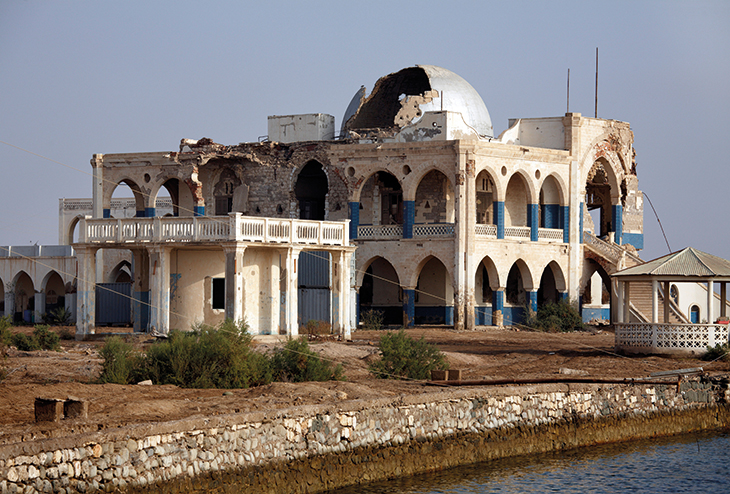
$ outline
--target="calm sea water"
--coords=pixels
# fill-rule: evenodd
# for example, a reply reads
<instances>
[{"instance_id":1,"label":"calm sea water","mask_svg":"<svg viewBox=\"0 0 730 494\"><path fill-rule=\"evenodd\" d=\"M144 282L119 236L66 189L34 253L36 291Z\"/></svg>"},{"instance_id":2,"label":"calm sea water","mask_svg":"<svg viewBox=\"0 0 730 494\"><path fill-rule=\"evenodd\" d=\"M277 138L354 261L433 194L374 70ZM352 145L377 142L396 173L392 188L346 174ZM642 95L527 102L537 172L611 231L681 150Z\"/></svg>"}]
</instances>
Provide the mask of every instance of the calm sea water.
<instances>
[{"instance_id":1,"label":"calm sea water","mask_svg":"<svg viewBox=\"0 0 730 494\"><path fill-rule=\"evenodd\" d=\"M625 443L572 450L568 452L555 453L488 462L436 473L331 491L331 494L382 494L401 493L436 494L455 493L542 493L559 492L563 494L584 493L681 493L726 494L730 492L730 431L676 436L671 438Z\"/></svg>"}]
</instances>

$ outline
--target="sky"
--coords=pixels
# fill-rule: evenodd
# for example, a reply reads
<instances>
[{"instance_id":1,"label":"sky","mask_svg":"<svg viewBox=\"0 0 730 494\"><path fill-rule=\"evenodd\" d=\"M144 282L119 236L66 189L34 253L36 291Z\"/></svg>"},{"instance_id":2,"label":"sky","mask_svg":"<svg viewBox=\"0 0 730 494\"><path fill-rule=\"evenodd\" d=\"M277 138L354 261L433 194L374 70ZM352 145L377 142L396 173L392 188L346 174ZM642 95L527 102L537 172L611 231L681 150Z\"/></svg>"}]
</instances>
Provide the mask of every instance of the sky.
<instances>
[{"instance_id":1,"label":"sky","mask_svg":"<svg viewBox=\"0 0 730 494\"><path fill-rule=\"evenodd\" d=\"M529 1L489 2L381 1L357 2L127 1L123 2L0 0L0 192L6 213L0 217L0 245L58 244L58 199L92 197L90 160L93 154L178 150L180 139L208 137L223 145L254 141L267 133L267 116L309 113L334 114L337 129L350 99L362 84L370 90L379 77L416 64L444 66L463 77L478 91L490 112L496 136L507 128L509 118L562 116L566 111L566 78L570 68L570 111L594 116L595 52L599 48L598 117L629 122L634 133L639 187L655 206L672 251L690 246L730 260L730 229L724 213L730 196L725 145L730 134L730 2L718 1ZM647 200L644 209L645 260L670 252Z\"/></svg>"}]
</instances>

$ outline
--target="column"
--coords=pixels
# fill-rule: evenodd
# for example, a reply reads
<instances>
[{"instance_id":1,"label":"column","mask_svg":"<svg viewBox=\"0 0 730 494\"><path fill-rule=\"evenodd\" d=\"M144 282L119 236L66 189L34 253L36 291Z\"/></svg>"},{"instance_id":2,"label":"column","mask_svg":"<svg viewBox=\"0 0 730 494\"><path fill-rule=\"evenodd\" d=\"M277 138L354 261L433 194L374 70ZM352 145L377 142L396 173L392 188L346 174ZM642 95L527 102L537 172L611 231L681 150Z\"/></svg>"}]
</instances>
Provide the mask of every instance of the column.
<instances>
[{"instance_id":1,"label":"column","mask_svg":"<svg viewBox=\"0 0 730 494\"><path fill-rule=\"evenodd\" d=\"M36 313L42 316L46 311L46 298L45 289L34 293L34 307L33 322L38 322L35 318Z\"/></svg>"},{"instance_id":2,"label":"column","mask_svg":"<svg viewBox=\"0 0 730 494\"><path fill-rule=\"evenodd\" d=\"M403 202L404 208L403 238L413 238L413 228L415 221L415 201L406 200Z\"/></svg>"},{"instance_id":3,"label":"column","mask_svg":"<svg viewBox=\"0 0 730 494\"><path fill-rule=\"evenodd\" d=\"M149 248L150 272L150 311L149 326L150 332L155 332L166 335L169 331L170 280L169 260L171 248L160 245Z\"/></svg>"},{"instance_id":4,"label":"column","mask_svg":"<svg viewBox=\"0 0 730 494\"><path fill-rule=\"evenodd\" d=\"M622 244L622 204L612 205L612 218L611 231L615 231L615 242L618 244Z\"/></svg>"},{"instance_id":5,"label":"column","mask_svg":"<svg viewBox=\"0 0 730 494\"><path fill-rule=\"evenodd\" d=\"M563 230L563 243L570 243L570 206L562 206L560 209L561 213L560 226Z\"/></svg>"},{"instance_id":6,"label":"column","mask_svg":"<svg viewBox=\"0 0 730 494\"><path fill-rule=\"evenodd\" d=\"M403 287L403 323L404 327L414 327L415 311L415 287Z\"/></svg>"},{"instance_id":7,"label":"column","mask_svg":"<svg viewBox=\"0 0 730 494\"><path fill-rule=\"evenodd\" d=\"M625 305L624 300L624 283L620 281L617 281L617 290L616 288L617 296L616 294L617 300L617 322L621 323L625 323L624 316L624 309Z\"/></svg>"},{"instance_id":8,"label":"column","mask_svg":"<svg viewBox=\"0 0 730 494\"><path fill-rule=\"evenodd\" d=\"M530 227L531 232L530 235L530 241L538 241L538 230L539 226L538 222L539 216L538 210L539 206L538 204L527 204L527 222Z\"/></svg>"},{"instance_id":9,"label":"column","mask_svg":"<svg viewBox=\"0 0 730 494\"><path fill-rule=\"evenodd\" d=\"M624 303L623 301L624 309L623 314L624 318L624 322L630 322L630 282L626 281L624 284Z\"/></svg>"},{"instance_id":10,"label":"column","mask_svg":"<svg viewBox=\"0 0 730 494\"><path fill-rule=\"evenodd\" d=\"M77 283L77 310L76 339L81 340L88 334L93 334L95 331L95 296L96 248L84 246L76 246L74 250L76 254L78 270Z\"/></svg>"},{"instance_id":11,"label":"column","mask_svg":"<svg viewBox=\"0 0 730 494\"><path fill-rule=\"evenodd\" d=\"M723 281L722 280L720 288L721 289L720 298L720 317L725 318L727 314L726 313L727 298L726 293L726 286L727 282Z\"/></svg>"},{"instance_id":12,"label":"column","mask_svg":"<svg viewBox=\"0 0 730 494\"><path fill-rule=\"evenodd\" d=\"M504 201L494 201L493 205L494 217L494 223L497 228L497 239L505 239L505 206Z\"/></svg>"},{"instance_id":13,"label":"column","mask_svg":"<svg viewBox=\"0 0 730 494\"><path fill-rule=\"evenodd\" d=\"M537 312L537 290L532 290L528 292L529 294L529 301L530 307L532 311Z\"/></svg>"},{"instance_id":14,"label":"column","mask_svg":"<svg viewBox=\"0 0 730 494\"><path fill-rule=\"evenodd\" d=\"M664 319L664 324L670 324L670 284L667 280L663 283L664 299L664 308L663 306L664 311L663 315Z\"/></svg>"},{"instance_id":15,"label":"column","mask_svg":"<svg viewBox=\"0 0 730 494\"><path fill-rule=\"evenodd\" d=\"M584 203L582 202L580 203L579 212L579 243L583 243L584 213Z\"/></svg>"},{"instance_id":16,"label":"column","mask_svg":"<svg viewBox=\"0 0 730 494\"><path fill-rule=\"evenodd\" d=\"M351 340L351 330L349 322L349 305L350 279L349 267L351 253L344 251L332 253L333 261L333 300L332 311L333 331L342 336L343 340Z\"/></svg>"},{"instance_id":17,"label":"column","mask_svg":"<svg viewBox=\"0 0 730 494\"><path fill-rule=\"evenodd\" d=\"M658 321L658 282L656 279L652 279L652 317L651 322L656 324ZM667 297L665 292L665 303Z\"/></svg>"},{"instance_id":18,"label":"column","mask_svg":"<svg viewBox=\"0 0 730 494\"><path fill-rule=\"evenodd\" d=\"M246 247L238 244L228 244L223 246L225 257L225 315L226 319L231 319L233 322L238 323L244 320L243 307L243 257Z\"/></svg>"},{"instance_id":19,"label":"column","mask_svg":"<svg viewBox=\"0 0 730 494\"><path fill-rule=\"evenodd\" d=\"M357 232L359 225L359 219L360 203L354 201L348 203L349 210L350 228L350 239L357 239Z\"/></svg>"},{"instance_id":20,"label":"column","mask_svg":"<svg viewBox=\"0 0 730 494\"><path fill-rule=\"evenodd\" d=\"M132 263L132 274L133 278L132 295L132 319L134 332L147 332L149 325L149 292L150 288L149 271L150 264L149 255L146 249L133 250Z\"/></svg>"},{"instance_id":21,"label":"column","mask_svg":"<svg viewBox=\"0 0 730 494\"><path fill-rule=\"evenodd\" d=\"M197 206L197 205L193 207L193 215L196 216L205 216L205 206Z\"/></svg>"},{"instance_id":22,"label":"column","mask_svg":"<svg viewBox=\"0 0 730 494\"><path fill-rule=\"evenodd\" d=\"M7 286L4 295L4 316L11 316L11 322L14 318L15 308L15 301L14 290L7 290Z\"/></svg>"},{"instance_id":23,"label":"column","mask_svg":"<svg viewBox=\"0 0 730 494\"><path fill-rule=\"evenodd\" d=\"M288 336L294 337L298 335L298 259L302 249L297 247L287 248L286 269L285 277L286 281L285 302L285 329Z\"/></svg>"},{"instance_id":24,"label":"column","mask_svg":"<svg viewBox=\"0 0 730 494\"><path fill-rule=\"evenodd\" d=\"M504 311L504 301L505 287L501 287L493 291L492 310L492 325L496 326L501 327L503 326L504 318L503 309Z\"/></svg>"},{"instance_id":25,"label":"column","mask_svg":"<svg viewBox=\"0 0 730 494\"><path fill-rule=\"evenodd\" d=\"M707 324L712 324L714 321L714 315L713 308L714 296L713 283L712 279L708 279L707 282Z\"/></svg>"},{"instance_id":26,"label":"column","mask_svg":"<svg viewBox=\"0 0 730 494\"><path fill-rule=\"evenodd\" d=\"M144 216L147 217L155 217L156 215L156 208L154 207L146 207L145 209Z\"/></svg>"}]
</instances>

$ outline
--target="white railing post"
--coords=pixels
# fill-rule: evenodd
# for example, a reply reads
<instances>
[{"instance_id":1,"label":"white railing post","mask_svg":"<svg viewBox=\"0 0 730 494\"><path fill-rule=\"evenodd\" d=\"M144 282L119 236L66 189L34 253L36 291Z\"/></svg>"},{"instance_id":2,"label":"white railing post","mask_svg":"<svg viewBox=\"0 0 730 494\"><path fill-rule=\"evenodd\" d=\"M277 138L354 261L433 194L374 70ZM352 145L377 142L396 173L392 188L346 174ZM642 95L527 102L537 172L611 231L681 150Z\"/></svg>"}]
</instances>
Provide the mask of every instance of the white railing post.
<instances>
[{"instance_id":1,"label":"white railing post","mask_svg":"<svg viewBox=\"0 0 730 494\"><path fill-rule=\"evenodd\" d=\"M162 232L161 217L153 217L152 222L152 240L156 242L162 242Z\"/></svg>"},{"instance_id":2,"label":"white railing post","mask_svg":"<svg viewBox=\"0 0 730 494\"><path fill-rule=\"evenodd\" d=\"M242 215L239 211L234 213L229 213L229 226L228 239L230 240L237 241L241 240L241 235Z\"/></svg>"},{"instance_id":3,"label":"white railing post","mask_svg":"<svg viewBox=\"0 0 730 494\"><path fill-rule=\"evenodd\" d=\"M342 245L345 246L349 245L349 228L350 220L348 219L349 220L345 220L345 224L342 226L343 230L343 236L342 234L343 241Z\"/></svg>"},{"instance_id":4,"label":"white railing post","mask_svg":"<svg viewBox=\"0 0 730 494\"><path fill-rule=\"evenodd\" d=\"M716 346L715 337L715 325L711 324L710 323L708 330L708 346L710 347L714 347Z\"/></svg>"}]
</instances>

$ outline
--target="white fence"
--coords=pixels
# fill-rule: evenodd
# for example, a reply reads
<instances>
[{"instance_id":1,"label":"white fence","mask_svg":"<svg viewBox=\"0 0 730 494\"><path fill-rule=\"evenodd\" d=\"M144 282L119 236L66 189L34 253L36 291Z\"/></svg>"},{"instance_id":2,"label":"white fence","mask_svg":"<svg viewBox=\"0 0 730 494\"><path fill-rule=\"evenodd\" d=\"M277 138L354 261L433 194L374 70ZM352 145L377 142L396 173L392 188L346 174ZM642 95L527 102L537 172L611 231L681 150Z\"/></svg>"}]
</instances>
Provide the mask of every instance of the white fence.
<instances>
[{"instance_id":1,"label":"white fence","mask_svg":"<svg viewBox=\"0 0 730 494\"><path fill-rule=\"evenodd\" d=\"M349 242L348 221L338 222L248 217L235 213L228 216L170 217L109 219L97 219L87 218L81 221L79 243L136 243L159 242L209 242L238 241L316 245L348 246Z\"/></svg>"},{"instance_id":2,"label":"white fence","mask_svg":"<svg viewBox=\"0 0 730 494\"><path fill-rule=\"evenodd\" d=\"M708 346L713 347L718 344L728 343L729 333L727 324L666 324L644 323L616 323L615 328L615 343L617 348L632 353L696 354L700 354L706 351Z\"/></svg>"}]
</instances>

